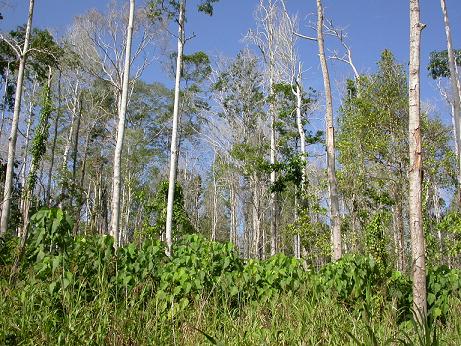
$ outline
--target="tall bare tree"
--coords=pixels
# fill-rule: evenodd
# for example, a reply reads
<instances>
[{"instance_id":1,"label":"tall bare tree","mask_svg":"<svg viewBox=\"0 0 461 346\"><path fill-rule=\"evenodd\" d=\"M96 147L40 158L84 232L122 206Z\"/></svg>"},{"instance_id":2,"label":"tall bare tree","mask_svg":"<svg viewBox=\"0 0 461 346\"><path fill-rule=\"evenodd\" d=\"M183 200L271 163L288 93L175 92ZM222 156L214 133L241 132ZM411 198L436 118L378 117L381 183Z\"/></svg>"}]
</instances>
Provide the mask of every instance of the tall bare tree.
<instances>
[{"instance_id":1,"label":"tall bare tree","mask_svg":"<svg viewBox=\"0 0 461 346\"><path fill-rule=\"evenodd\" d=\"M258 47L262 54L266 68L267 80L267 92L270 99L274 96L274 86L279 83L283 83L292 84L294 79L292 64L295 58L293 34L294 24L291 19L286 14L286 10L282 12L282 6L285 10L285 5L283 1L275 0L260 0L255 16L257 24L256 31L249 31L248 38ZM269 201L270 207L270 245L271 255L275 255L278 250L278 221L279 207L277 192L271 192ZM270 127L270 154L269 156L271 165L276 164L277 160L277 110L274 103L270 101L269 105ZM276 172L272 171L270 175L270 182L273 186L277 180Z\"/></svg>"},{"instance_id":2,"label":"tall bare tree","mask_svg":"<svg viewBox=\"0 0 461 346\"><path fill-rule=\"evenodd\" d=\"M320 61L322 70L325 91L326 107L326 136L327 158L327 169L329 193L330 207L331 232L332 248L332 259L337 260L341 258L342 254L342 248L340 224L339 206L339 202L337 190L337 183L335 165L335 153L334 130L333 110L332 95L329 72L325 53L323 32L324 28L324 12L321 0L317 0L317 12L318 16L317 25L317 40L318 44Z\"/></svg>"},{"instance_id":3,"label":"tall bare tree","mask_svg":"<svg viewBox=\"0 0 461 346\"><path fill-rule=\"evenodd\" d=\"M121 95L119 106L119 119L117 133L117 138L114 156L113 177L112 207L111 230L111 234L114 238L114 243L117 247L119 241L120 203L121 179L121 157L122 153L125 127L126 117L126 113L128 98L129 81L130 75L131 54L135 5L135 0L130 0L129 19L127 29L125 53L125 59Z\"/></svg>"},{"instance_id":4,"label":"tall bare tree","mask_svg":"<svg viewBox=\"0 0 461 346\"><path fill-rule=\"evenodd\" d=\"M172 129L170 161L169 182L167 206L167 210L166 227L165 231L167 247L167 254L171 256L172 238L173 206L174 200L174 191L176 179L178 159L178 134L179 112L179 107L180 85L183 53L185 40L185 33L184 29L185 19L185 12L186 0L182 0L180 3L179 12L178 29L177 54L175 84L174 106L173 115L173 125Z\"/></svg>"},{"instance_id":5,"label":"tall bare tree","mask_svg":"<svg viewBox=\"0 0 461 346\"><path fill-rule=\"evenodd\" d=\"M425 242L422 224L422 153L421 138L420 115L420 52L421 32L424 26L420 21L420 7L419 0L410 0L410 55L409 78L409 154L410 158L409 181L409 214L411 241L412 248L413 280L413 305L415 312L415 318L421 321L425 319L427 311L426 282L425 255Z\"/></svg>"},{"instance_id":6,"label":"tall bare tree","mask_svg":"<svg viewBox=\"0 0 461 346\"><path fill-rule=\"evenodd\" d=\"M14 110L8 147L8 155L6 173L4 192L0 228L0 235L3 235L7 230L10 213L12 192L14 164L17 138L19 117L21 108L22 95L23 89L24 75L27 56L29 52L29 47L31 32L35 0L29 0L29 10L24 42L22 48L17 44L12 42L8 39L2 37L11 47L15 52L19 61L18 73L15 96Z\"/></svg>"},{"instance_id":7,"label":"tall bare tree","mask_svg":"<svg viewBox=\"0 0 461 346\"><path fill-rule=\"evenodd\" d=\"M441 7L444 20L447 44L448 60L449 64L450 78L452 90L452 102L454 122L456 149L457 147L458 163L458 198L461 203L461 90L458 71L453 48L451 30L446 2L446 0L441 0Z\"/></svg>"},{"instance_id":8,"label":"tall bare tree","mask_svg":"<svg viewBox=\"0 0 461 346\"><path fill-rule=\"evenodd\" d=\"M135 10L135 4L130 0L130 5L127 17L125 8L117 8L115 2L110 5L107 13L103 14L95 10L90 11L83 16L77 17L67 38L68 42L80 58L79 63L83 71L95 79L103 80L111 86L116 104L116 129L114 159L110 232L114 237L117 246L120 237L120 233L124 231L120 226L120 193L123 182L121 174L121 159L123 148L123 142L125 122L126 105L132 93L134 85L146 67L152 60L151 54L146 53L146 49L155 38L159 37L163 31L161 25L154 25L151 20L146 9ZM130 79L130 71L132 67L136 68ZM124 91L126 95L124 100Z\"/></svg>"}]
</instances>

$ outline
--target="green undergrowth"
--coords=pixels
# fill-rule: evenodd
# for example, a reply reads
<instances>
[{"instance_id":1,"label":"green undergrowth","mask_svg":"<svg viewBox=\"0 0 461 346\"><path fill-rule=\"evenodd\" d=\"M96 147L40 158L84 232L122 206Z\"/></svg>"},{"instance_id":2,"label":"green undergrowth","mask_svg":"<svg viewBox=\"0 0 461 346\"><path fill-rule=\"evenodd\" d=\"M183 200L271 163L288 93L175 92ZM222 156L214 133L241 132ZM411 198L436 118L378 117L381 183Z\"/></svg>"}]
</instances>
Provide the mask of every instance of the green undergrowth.
<instances>
[{"instance_id":1,"label":"green undergrowth","mask_svg":"<svg viewBox=\"0 0 461 346\"><path fill-rule=\"evenodd\" d=\"M0 242L0 344L11 345L61 344L65 345L100 344L135 345L140 344L170 344L191 345L206 344L245 345L278 344L367 345L397 344L412 345L461 344L460 272L443 267L431 269L428 274L428 302L429 318L426 326L412 323L411 280L404 274L386 269L371 257L350 255L317 271L305 270L301 261L280 254L264 261L241 259L236 249L230 244L212 242L199 235L189 235L175 243L172 258L166 257L162 242L152 239L126 245L115 251L112 238L107 236L72 236L72 223L64 213L57 209L41 210L31 218L30 235L24 252L19 250L19 241L15 238L3 238ZM18 270L11 276L15 260L21 253Z\"/></svg>"}]
</instances>

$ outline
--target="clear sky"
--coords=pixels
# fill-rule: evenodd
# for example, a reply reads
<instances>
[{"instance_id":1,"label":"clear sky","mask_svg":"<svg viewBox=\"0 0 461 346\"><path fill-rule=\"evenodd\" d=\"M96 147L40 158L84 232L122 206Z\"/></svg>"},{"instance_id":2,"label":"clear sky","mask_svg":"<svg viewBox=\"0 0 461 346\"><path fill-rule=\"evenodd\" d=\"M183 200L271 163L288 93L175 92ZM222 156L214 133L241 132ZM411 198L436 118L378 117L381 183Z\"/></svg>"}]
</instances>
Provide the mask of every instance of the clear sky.
<instances>
[{"instance_id":1,"label":"clear sky","mask_svg":"<svg viewBox=\"0 0 461 346\"><path fill-rule=\"evenodd\" d=\"M398 61L406 65L408 61L409 13L407 0L324 0L326 16L332 19L336 25L347 29L349 42L352 49L354 61L360 72L369 72L374 70L381 51L386 48L391 49L397 57ZM187 29L194 32L197 36L187 47L187 51L203 50L213 56L221 53L225 55L235 55L243 46L241 39L248 29L254 26L253 13L259 0L222 0L215 6L215 15L210 18L191 9L198 0L189 0L188 4L190 8ZM109 0L36 0L36 7L34 25L43 28L48 28L59 35L63 34L75 15L82 14L92 8L105 9ZM422 21L427 25L422 38L422 67L426 67L430 51L446 48L445 35L439 0L421 0ZM300 43L300 52L306 69L305 78L306 85L322 90L321 77L316 49L314 42L305 41ZM28 4L28 0L8 0L9 6L1 8L4 18L0 23L1 30L8 30L25 22ZM309 15L315 12L315 0L286 0L290 12L299 14L302 32L312 34L307 27ZM455 47L461 48L461 0L447 0ZM434 83L427 77L427 73L423 69L422 93L423 99L439 106L438 112L445 120L449 108L443 107ZM337 81L342 81L351 74L350 69L338 62L331 62L332 78ZM160 69L154 67L146 71L143 79L149 82L166 79L160 75ZM145 0L137 0L138 7L143 4ZM326 45L335 43L331 41Z\"/></svg>"}]
</instances>

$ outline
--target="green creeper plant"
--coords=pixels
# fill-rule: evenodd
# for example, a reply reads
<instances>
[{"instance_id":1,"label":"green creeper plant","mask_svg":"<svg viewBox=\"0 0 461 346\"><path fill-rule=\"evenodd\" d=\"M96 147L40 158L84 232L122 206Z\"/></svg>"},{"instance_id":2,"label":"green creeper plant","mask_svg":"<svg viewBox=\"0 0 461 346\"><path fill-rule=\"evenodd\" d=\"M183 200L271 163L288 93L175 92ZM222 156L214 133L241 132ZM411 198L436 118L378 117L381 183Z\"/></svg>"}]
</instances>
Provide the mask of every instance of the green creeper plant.
<instances>
[{"instance_id":1,"label":"green creeper plant","mask_svg":"<svg viewBox=\"0 0 461 346\"><path fill-rule=\"evenodd\" d=\"M37 169L43 156L46 152L46 146L50 124L49 123L49 118L53 110L53 106L51 96L51 90L49 85L46 85L43 89L43 94L42 107L40 116L39 123L35 131L34 137L32 141L31 149L31 153L32 159L31 166L36 169L32 169L28 177L27 186L28 193L32 193L34 189L36 184L37 174Z\"/></svg>"}]
</instances>

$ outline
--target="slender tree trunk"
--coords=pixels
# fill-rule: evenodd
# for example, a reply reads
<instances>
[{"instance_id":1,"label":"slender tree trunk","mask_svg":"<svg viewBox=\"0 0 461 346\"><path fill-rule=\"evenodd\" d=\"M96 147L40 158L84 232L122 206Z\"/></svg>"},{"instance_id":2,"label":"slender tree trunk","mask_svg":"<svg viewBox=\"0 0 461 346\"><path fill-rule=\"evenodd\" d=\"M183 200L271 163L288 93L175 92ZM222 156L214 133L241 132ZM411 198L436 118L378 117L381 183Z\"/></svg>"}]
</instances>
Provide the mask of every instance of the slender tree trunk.
<instances>
[{"instance_id":1,"label":"slender tree trunk","mask_svg":"<svg viewBox=\"0 0 461 346\"><path fill-rule=\"evenodd\" d=\"M410 229L412 248L413 274L413 305L415 312L415 318L420 321L425 321L427 310L426 283L425 254L425 242L422 224L422 157L421 140L420 117L420 52L421 32L424 26L420 21L420 11L419 0L410 0L410 55L409 78L409 153L410 159L409 182L409 213Z\"/></svg>"},{"instance_id":2,"label":"slender tree trunk","mask_svg":"<svg viewBox=\"0 0 461 346\"><path fill-rule=\"evenodd\" d=\"M76 120L76 125L72 141L73 146L72 151L72 184L75 184L76 180L77 162L78 148L79 136L81 120L82 111L82 107L81 100L79 103L80 105L78 114Z\"/></svg>"},{"instance_id":3,"label":"slender tree trunk","mask_svg":"<svg viewBox=\"0 0 461 346\"><path fill-rule=\"evenodd\" d=\"M54 168L55 154L56 147L58 134L58 129L61 112L61 103L62 99L61 88L61 72L59 69L58 84L58 104L55 121L54 128L53 138L50 157L50 165L48 173L48 179L46 197L46 201L49 207L51 204L51 189L53 169Z\"/></svg>"},{"instance_id":4,"label":"slender tree trunk","mask_svg":"<svg viewBox=\"0 0 461 346\"><path fill-rule=\"evenodd\" d=\"M293 249L294 257L298 259L302 258L301 257L301 249L300 234L298 233L293 236ZM296 187L295 196L295 201L294 220L298 220L298 212L299 204L297 196L297 189Z\"/></svg>"},{"instance_id":5,"label":"slender tree trunk","mask_svg":"<svg viewBox=\"0 0 461 346\"><path fill-rule=\"evenodd\" d=\"M31 129L33 121L33 111L35 106L34 101L37 84L35 81L33 84L29 102L28 115L26 132L25 137L25 141L21 168L20 173L20 178L21 186L24 187L26 186L26 177L27 165L29 150L30 137L31 133ZM24 204L25 194L23 194L21 200L21 209L24 209Z\"/></svg>"},{"instance_id":6,"label":"slender tree trunk","mask_svg":"<svg viewBox=\"0 0 461 346\"><path fill-rule=\"evenodd\" d=\"M305 133L303 124L302 119L302 101L301 78L301 67L296 81L296 90L295 94L297 102L296 107L296 120L300 141L300 152L305 160L306 158L306 146ZM294 243L294 254L297 259L301 258L301 244L300 233L295 234L293 239ZM303 172L301 186L301 195L304 190L307 178L306 173L307 175L306 168L308 167L304 167ZM295 221L298 217L298 199L296 197L295 204Z\"/></svg>"},{"instance_id":7,"label":"slender tree trunk","mask_svg":"<svg viewBox=\"0 0 461 346\"><path fill-rule=\"evenodd\" d=\"M243 239L243 246L244 258L248 260L251 256L251 249L250 242L252 230L252 227L248 226L250 225L250 210L249 205L251 205L252 204L247 202L244 204L243 215L244 220Z\"/></svg>"},{"instance_id":8,"label":"slender tree trunk","mask_svg":"<svg viewBox=\"0 0 461 346\"><path fill-rule=\"evenodd\" d=\"M273 95L274 79L274 67L275 63L274 50L274 34L273 17L274 7L271 1L269 3L268 45L269 55L269 94ZM273 256L277 253L277 219L278 213L277 196L277 192L271 192L270 199L271 219L270 226L271 248L270 254ZM271 165L275 165L276 161L276 125L277 117L273 102L270 102L269 109L271 120L271 131L270 154L270 161ZM271 185L274 185L276 181L276 173L274 169L271 173L270 178Z\"/></svg>"},{"instance_id":9,"label":"slender tree trunk","mask_svg":"<svg viewBox=\"0 0 461 346\"><path fill-rule=\"evenodd\" d=\"M234 181L232 176L229 188L230 194L230 242L234 244L235 245L237 245L237 214L236 199L235 186Z\"/></svg>"},{"instance_id":10,"label":"slender tree trunk","mask_svg":"<svg viewBox=\"0 0 461 346\"><path fill-rule=\"evenodd\" d=\"M74 138L74 134L76 121L78 114L77 114L79 106L79 81L77 80L74 91L74 103L72 108L72 112L71 125L69 130L69 134L67 139L63 154L62 165L62 174L66 174L68 165L68 160L70 149L72 145L72 139Z\"/></svg>"},{"instance_id":11,"label":"slender tree trunk","mask_svg":"<svg viewBox=\"0 0 461 346\"><path fill-rule=\"evenodd\" d=\"M194 184L195 184L194 205L194 227L197 231L199 228L199 208L201 191L201 187L200 180L196 178Z\"/></svg>"},{"instance_id":12,"label":"slender tree trunk","mask_svg":"<svg viewBox=\"0 0 461 346\"><path fill-rule=\"evenodd\" d=\"M26 176L29 148L30 138L30 134L33 121L33 109L35 105L33 100L35 93L36 83L34 83L33 88L31 95L31 99L29 102L27 125L25 137L25 142L23 155L22 164L20 172L20 179L21 185L23 189L23 193L21 194L20 209L23 215L23 218L26 219L27 217L29 205L28 201L29 197L26 185ZM18 237L22 237L24 229L22 226L18 226Z\"/></svg>"},{"instance_id":13,"label":"slender tree trunk","mask_svg":"<svg viewBox=\"0 0 461 346\"><path fill-rule=\"evenodd\" d=\"M260 247L261 234L260 219L260 209L259 180L256 174L254 174L253 181L252 204L252 216L253 220L252 245L251 244L252 252L252 256L255 258L259 257Z\"/></svg>"},{"instance_id":14,"label":"slender tree trunk","mask_svg":"<svg viewBox=\"0 0 461 346\"><path fill-rule=\"evenodd\" d=\"M301 77L299 76L298 76L296 84L296 94L295 92L297 102L296 109L296 120L300 141L300 152L304 157L306 153L305 134L304 127L302 121L302 91L300 85L301 81ZM303 178L303 184L306 177L305 173L305 169L304 171Z\"/></svg>"},{"instance_id":15,"label":"slender tree trunk","mask_svg":"<svg viewBox=\"0 0 461 346\"><path fill-rule=\"evenodd\" d=\"M92 134L93 127L90 127L87 131L86 137L85 138L85 142L83 154L81 170L80 185L81 186L83 186L85 180L86 170L87 160L89 147L91 132Z\"/></svg>"},{"instance_id":16,"label":"slender tree trunk","mask_svg":"<svg viewBox=\"0 0 461 346\"><path fill-rule=\"evenodd\" d=\"M84 184L86 171L86 163L88 152L90 138L92 127L90 127L87 132L85 139L82 162L80 179L79 186L83 188ZM86 196L85 202L79 201L76 207L76 220L74 224L74 234L77 234L80 226L80 215L82 208L86 203L87 207L87 215L89 210L88 205L89 196L91 192L91 183L90 181ZM85 227L85 235L86 233L86 229L87 225ZM87 218L87 222L88 224L88 216Z\"/></svg>"},{"instance_id":17,"label":"slender tree trunk","mask_svg":"<svg viewBox=\"0 0 461 346\"><path fill-rule=\"evenodd\" d=\"M404 233L403 212L402 208L401 199L398 197L396 197L397 202L394 208L394 213L393 218L394 228L395 236L394 234L395 241L397 260L397 270L404 272L406 267L405 258L405 252Z\"/></svg>"},{"instance_id":18,"label":"slender tree trunk","mask_svg":"<svg viewBox=\"0 0 461 346\"><path fill-rule=\"evenodd\" d=\"M332 246L332 260L335 261L340 259L342 255L342 246L340 226L339 203L337 189L337 184L335 166L335 152L334 129L333 112L332 95L328 67L325 53L323 31L324 16L322 3L321 0L317 0L317 10L318 14L317 31L317 39L318 43L320 60L321 64L325 90L326 104L326 136L327 158L327 169L329 193L330 205L331 234Z\"/></svg>"},{"instance_id":19,"label":"slender tree trunk","mask_svg":"<svg viewBox=\"0 0 461 346\"><path fill-rule=\"evenodd\" d=\"M130 223L131 215L132 192L131 174L130 172L130 176L129 179L130 183L128 184L127 201L126 214L125 227L126 231L124 232L122 240L122 244L126 244L129 238Z\"/></svg>"},{"instance_id":20,"label":"slender tree trunk","mask_svg":"<svg viewBox=\"0 0 461 346\"><path fill-rule=\"evenodd\" d=\"M212 209L213 207L212 214L212 230L211 239L212 241L216 241L217 226L218 216L217 189L216 174L214 164L213 165L212 169L213 189L213 202Z\"/></svg>"},{"instance_id":21,"label":"slender tree trunk","mask_svg":"<svg viewBox=\"0 0 461 346\"><path fill-rule=\"evenodd\" d=\"M451 86L452 86L453 102L453 111L455 127L455 140L457 145L458 151L458 204L461 205L461 156L460 150L461 146L461 101L459 76L453 48L452 39L447 7L446 0L441 0L441 7L444 20L447 44L447 48L449 65Z\"/></svg>"},{"instance_id":22,"label":"slender tree trunk","mask_svg":"<svg viewBox=\"0 0 461 346\"><path fill-rule=\"evenodd\" d=\"M183 53L185 36L184 32L186 0L182 0L180 4L178 32L176 72L174 105L173 116L173 122L171 142L170 164L169 181L168 192L167 209L166 226L165 230L167 247L166 252L168 256L171 256L172 240L173 207L177 169L178 147L179 104L180 90L180 85Z\"/></svg>"},{"instance_id":23,"label":"slender tree trunk","mask_svg":"<svg viewBox=\"0 0 461 346\"><path fill-rule=\"evenodd\" d=\"M126 111L128 100L128 94L130 71L132 40L135 5L135 0L130 0L129 20L127 30L125 53L125 57L123 77L119 115L119 120L117 132L117 140L114 155L113 180L112 205L111 228L110 232L114 240L114 244L117 249L118 245L120 214L120 202L121 180L121 159L123 147L124 136L126 117Z\"/></svg>"},{"instance_id":24,"label":"slender tree trunk","mask_svg":"<svg viewBox=\"0 0 461 346\"><path fill-rule=\"evenodd\" d=\"M10 214L11 203L13 184L14 163L16 147L18 127L22 96L25 67L26 59L29 48L30 35L32 27L32 23L34 6L34 0L29 0L29 10L25 36L24 46L19 59L19 65L16 89L15 98L14 110L8 148L8 155L4 191L0 229L0 236L6 233Z\"/></svg>"},{"instance_id":25,"label":"slender tree trunk","mask_svg":"<svg viewBox=\"0 0 461 346\"><path fill-rule=\"evenodd\" d=\"M23 216L23 225L21 237L21 255L23 252L28 235L29 223L29 214L32 203L32 197L37 183L37 171L39 170L41 161L44 153L40 152L32 155L32 159L28 181L24 188L24 199L22 208ZM42 113L40 116L39 124L35 131L34 138L34 143L37 138L45 144L48 133L48 125L51 108L51 92L52 70L49 66L49 71L46 92L42 106ZM43 174L43 164L40 173L40 177L38 180L40 182ZM16 262L14 267L17 268L18 261ZM38 195L40 195L39 191Z\"/></svg>"},{"instance_id":26,"label":"slender tree trunk","mask_svg":"<svg viewBox=\"0 0 461 346\"><path fill-rule=\"evenodd\" d=\"M447 102L450 107L451 111L452 125L453 129L453 133L455 140L455 154L458 158L461 152L461 143L458 139L458 132L459 134L458 128L459 124L457 121L454 107L453 103L449 98L447 95L446 100ZM461 175L457 176L458 182L458 183L461 187L460 180Z\"/></svg>"}]
</instances>

